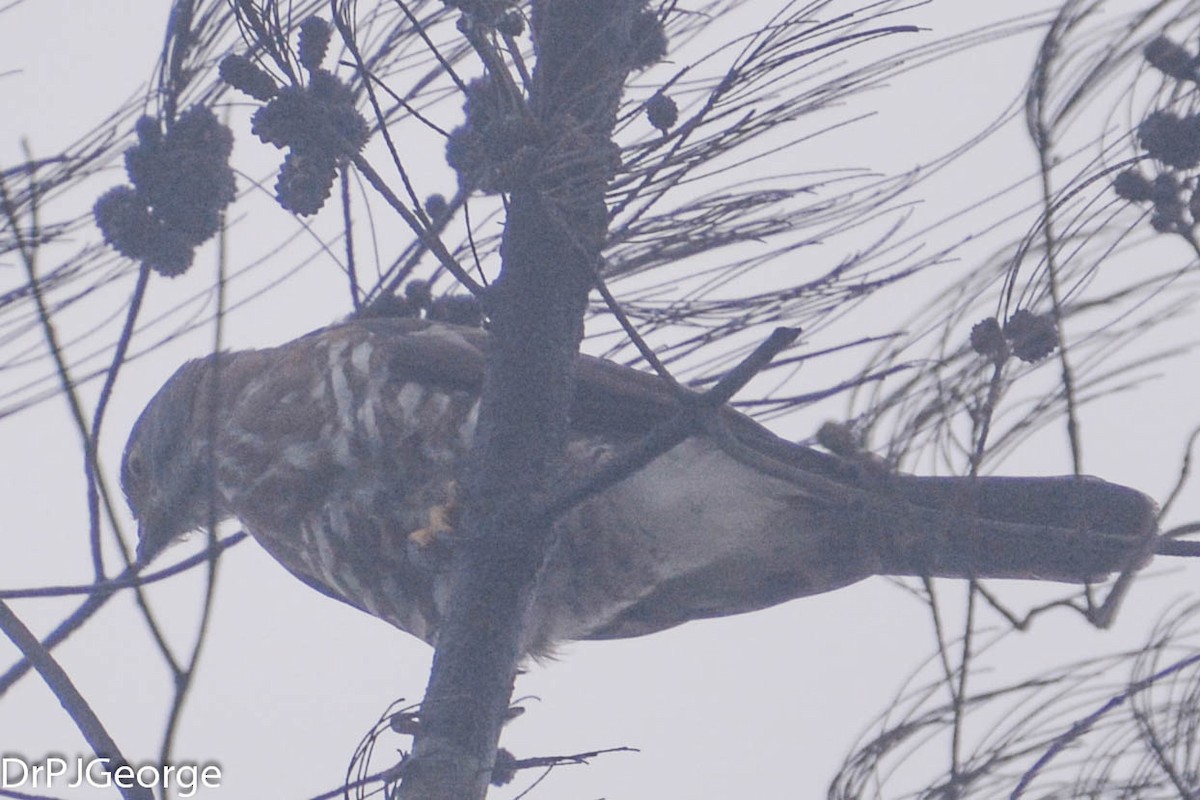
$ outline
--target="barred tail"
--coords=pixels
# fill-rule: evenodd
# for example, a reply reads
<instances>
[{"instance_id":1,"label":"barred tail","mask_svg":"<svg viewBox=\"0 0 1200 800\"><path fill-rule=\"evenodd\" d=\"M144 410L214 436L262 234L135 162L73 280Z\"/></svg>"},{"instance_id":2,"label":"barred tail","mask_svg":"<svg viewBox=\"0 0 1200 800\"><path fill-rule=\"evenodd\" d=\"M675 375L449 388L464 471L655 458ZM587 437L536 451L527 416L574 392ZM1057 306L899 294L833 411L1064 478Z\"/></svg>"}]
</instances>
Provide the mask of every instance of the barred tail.
<instances>
[{"instance_id":1,"label":"barred tail","mask_svg":"<svg viewBox=\"0 0 1200 800\"><path fill-rule=\"evenodd\" d=\"M1153 555L1157 531L1155 502L1135 490L1089 477L1014 478L1008 477L960 478L895 476L889 480L892 503L864 505L851 516L859 516L860 534L873 538L880 554L880 574L976 578L1016 578L1073 582L1094 582L1123 569L1140 567Z\"/></svg>"}]
</instances>

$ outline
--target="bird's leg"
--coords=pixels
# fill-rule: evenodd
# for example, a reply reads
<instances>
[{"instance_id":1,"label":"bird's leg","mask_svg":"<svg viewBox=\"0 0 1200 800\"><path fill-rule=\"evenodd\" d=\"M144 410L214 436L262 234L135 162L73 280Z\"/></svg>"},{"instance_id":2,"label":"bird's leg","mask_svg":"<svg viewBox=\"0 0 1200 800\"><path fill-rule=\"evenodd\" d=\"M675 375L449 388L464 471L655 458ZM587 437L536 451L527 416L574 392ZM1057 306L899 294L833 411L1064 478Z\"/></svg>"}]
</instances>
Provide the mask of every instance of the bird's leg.
<instances>
[{"instance_id":1,"label":"bird's leg","mask_svg":"<svg viewBox=\"0 0 1200 800\"><path fill-rule=\"evenodd\" d=\"M458 517L459 484L456 480L451 479L445 483L445 503L430 505L428 512L428 526L412 531L407 538L422 548L426 547L441 535L453 533Z\"/></svg>"}]
</instances>

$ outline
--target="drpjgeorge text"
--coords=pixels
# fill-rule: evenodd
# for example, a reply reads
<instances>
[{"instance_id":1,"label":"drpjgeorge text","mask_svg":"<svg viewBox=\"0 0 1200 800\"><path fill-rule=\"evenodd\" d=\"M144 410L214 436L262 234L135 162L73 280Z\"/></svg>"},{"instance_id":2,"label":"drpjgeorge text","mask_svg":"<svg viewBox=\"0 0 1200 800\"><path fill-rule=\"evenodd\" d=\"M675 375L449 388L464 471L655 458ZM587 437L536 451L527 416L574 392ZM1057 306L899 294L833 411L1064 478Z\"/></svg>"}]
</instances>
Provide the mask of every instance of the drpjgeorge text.
<instances>
[{"instance_id":1,"label":"drpjgeorge text","mask_svg":"<svg viewBox=\"0 0 1200 800\"><path fill-rule=\"evenodd\" d=\"M172 790L178 798L192 798L200 788L220 788L222 776L219 765L186 763L165 765L145 764L138 766L113 763L112 759L89 756L81 756L71 759L53 754L37 760L6 754L0 757L0 789L32 791L90 787L101 788L112 787L123 788L142 787L150 789Z\"/></svg>"}]
</instances>

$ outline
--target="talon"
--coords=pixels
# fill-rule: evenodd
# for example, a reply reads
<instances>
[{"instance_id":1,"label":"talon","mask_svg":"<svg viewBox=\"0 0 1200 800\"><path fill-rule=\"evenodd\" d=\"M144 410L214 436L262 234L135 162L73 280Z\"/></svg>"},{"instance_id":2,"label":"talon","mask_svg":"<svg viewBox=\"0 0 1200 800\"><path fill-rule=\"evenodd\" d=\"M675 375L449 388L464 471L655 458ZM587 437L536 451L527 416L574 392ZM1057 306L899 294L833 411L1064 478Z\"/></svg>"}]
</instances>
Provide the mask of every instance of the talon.
<instances>
[{"instance_id":1,"label":"talon","mask_svg":"<svg viewBox=\"0 0 1200 800\"><path fill-rule=\"evenodd\" d=\"M449 481L446 485L448 498L445 503L432 505L429 509L427 526L413 531L408 535L408 539L423 548L431 544L436 537L453 533L457 514L457 501L458 487L456 481Z\"/></svg>"},{"instance_id":2,"label":"talon","mask_svg":"<svg viewBox=\"0 0 1200 800\"><path fill-rule=\"evenodd\" d=\"M452 509L445 505L439 505L430 507L429 514L429 523L426 527L412 531L407 538L421 547L427 546L439 535L453 532L451 521Z\"/></svg>"}]
</instances>

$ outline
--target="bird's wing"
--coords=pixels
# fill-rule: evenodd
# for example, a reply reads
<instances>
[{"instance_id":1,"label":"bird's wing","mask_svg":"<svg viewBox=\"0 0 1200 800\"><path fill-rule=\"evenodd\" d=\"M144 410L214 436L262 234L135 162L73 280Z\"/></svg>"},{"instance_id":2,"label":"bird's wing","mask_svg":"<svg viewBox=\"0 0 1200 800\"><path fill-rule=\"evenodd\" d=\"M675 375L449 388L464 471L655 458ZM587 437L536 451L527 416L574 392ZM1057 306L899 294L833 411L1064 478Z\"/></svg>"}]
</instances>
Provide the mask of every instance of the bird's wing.
<instances>
[{"instance_id":1,"label":"bird's wing","mask_svg":"<svg viewBox=\"0 0 1200 800\"><path fill-rule=\"evenodd\" d=\"M1156 532L1156 506L1150 498L1135 490L1091 477L980 478L922 477L890 473L784 440L733 408L725 407L719 414L724 434L715 440L732 458L795 485L800 492L826 505L832 514L895 518L897 508L924 526L937 516L981 518L1010 528L1016 540L1054 530L1064 534L1072 558L1064 558L1064 569L1045 577L1082 582L1121 568L1121 556ZM581 355L577 364L572 423L577 432L605 435L619 441L642 435L673 418L680 406L667 383L651 374L601 359ZM353 322L396 333L391 364L433 383L477 392L481 386L488 335L484 330L421 320L388 318ZM919 574L925 567L917 555L896 554L894 563L882 564L890 574ZM1074 549L1068 532L1089 533L1093 545ZM951 560L937 568L969 574L968 565L958 566Z\"/></svg>"},{"instance_id":2,"label":"bird's wing","mask_svg":"<svg viewBox=\"0 0 1200 800\"><path fill-rule=\"evenodd\" d=\"M1006 478L919 477L888 472L881 467L823 453L782 439L730 407L718 412L719 424L702 432L733 460L775 480L769 492L778 498L778 480L788 485L787 502L803 509L802 519L823 529L820 542L854 551L848 558L868 574L1037 579L1086 583L1143 563L1152 555L1157 509L1150 499L1135 490L1088 477ZM811 588L776 585L755 589L752 571L762 566L752 558L709 565L705 573L674 575L591 636L601 638L637 635L703 616L717 616L769 605L812 592ZM602 437L616 444L641 436L675 416L680 404L667 383L654 376L604 360L581 356L577 364L572 423L578 433ZM487 339L486 331L412 319L356 320L390 339L390 365L397 374L449 388L478 392L482 382ZM723 580L745 593L723 605L712 604L712 582ZM737 536L744 532L728 531L711 534Z\"/></svg>"},{"instance_id":3,"label":"bird's wing","mask_svg":"<svg viewBox=\"0 0 1200 800\"><path fill-rule=\"evenodd\" d=\"M619 439L641 436L671 419L679 410L679 401L666 382L654 375L603 359L582 355L577 360L575 378L576 389L571 414L573 428L581 434L600 433ZM397 375L445 388L477 392L482 388L488 333L484 330L413 318L365 318L343 324L363 327L389 340L390 366ZM826 472L836 471L844 464L843 460L809 448L790 444L741 413L727 407L720 411L722 422L736 440L791 464L801 463Z\"/></svg>"}]
</instances>

